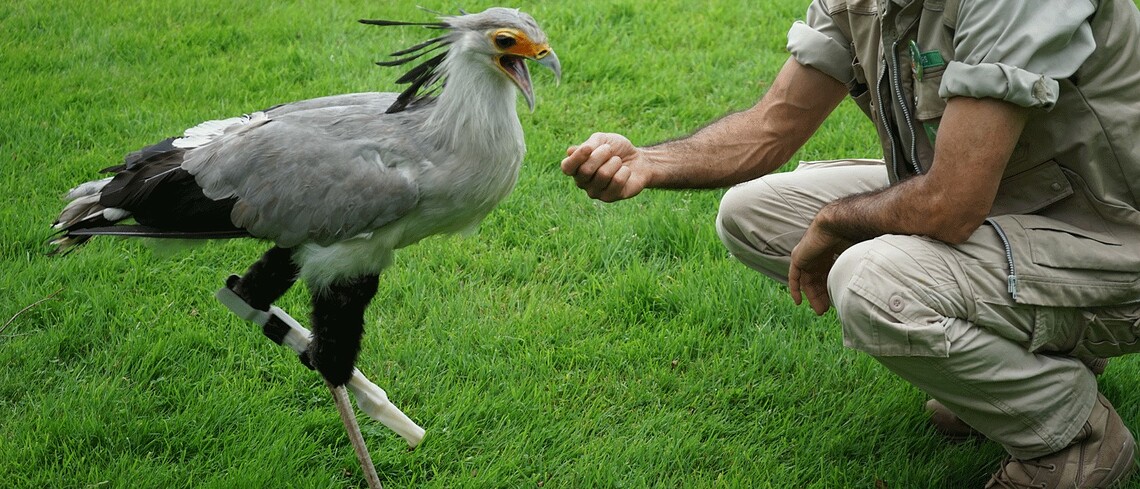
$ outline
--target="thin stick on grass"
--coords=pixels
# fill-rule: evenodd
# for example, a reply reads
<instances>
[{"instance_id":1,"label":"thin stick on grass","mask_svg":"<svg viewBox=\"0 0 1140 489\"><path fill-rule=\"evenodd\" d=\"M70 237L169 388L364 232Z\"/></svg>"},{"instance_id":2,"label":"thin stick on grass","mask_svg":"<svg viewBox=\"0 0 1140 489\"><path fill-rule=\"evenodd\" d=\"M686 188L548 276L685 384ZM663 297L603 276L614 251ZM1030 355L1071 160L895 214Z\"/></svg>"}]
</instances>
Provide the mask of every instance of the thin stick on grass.
<instances>
[{"instance_id":1,"label":"thin stick on grass","mask_svg":"<svg viewBox=\"0 0 1140 489\"><path fill-rule=\"evenodd\" d=\"M21 315L42 303L52 299L64 289L62 287L48 295L26 306L20 310L14 315L6 321L4 325L0 327L0 334L2 334L9 326L12 323Z\"/></svg>"}]
</instances>

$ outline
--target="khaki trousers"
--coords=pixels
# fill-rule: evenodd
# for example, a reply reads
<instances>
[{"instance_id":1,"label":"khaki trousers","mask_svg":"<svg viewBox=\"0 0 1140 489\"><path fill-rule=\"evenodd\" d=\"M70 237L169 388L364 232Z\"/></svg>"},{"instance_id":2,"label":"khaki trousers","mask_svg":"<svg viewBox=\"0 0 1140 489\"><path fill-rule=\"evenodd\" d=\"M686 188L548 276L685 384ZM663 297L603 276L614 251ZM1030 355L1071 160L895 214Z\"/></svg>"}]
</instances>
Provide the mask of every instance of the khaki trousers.
<instances>
[{"instance_id":1,"label":"khaki trousers","mask_svg":"<svg viewBox=\"0 0 1140 489\"><path fill-rule=\"evenodd\" d=\"M1113 356L1139 349L1140 304L1093 310L1034 307L1014 303L1007 292L1006 252L994 229L983 224L965 244L951 245L920 236L887 235L854 245L841 254L829 276L828 288L843 329L845 345L872 355L887 368L936 399L1018 459L1034 458L1066 448L1088 418L1097 394L1096 379L1078 357ZM750 267L786 284L790 253L819 209L835 199L887 186L886 167L874 159L803 163L795 171L770 175L733 187L723 198L717 220L718 235L733 255ZM1036 327L1047 322L1053 338L1035 338ZM1030 352L1030 344L1044 345Z\"/></svg>"}]
</instances>

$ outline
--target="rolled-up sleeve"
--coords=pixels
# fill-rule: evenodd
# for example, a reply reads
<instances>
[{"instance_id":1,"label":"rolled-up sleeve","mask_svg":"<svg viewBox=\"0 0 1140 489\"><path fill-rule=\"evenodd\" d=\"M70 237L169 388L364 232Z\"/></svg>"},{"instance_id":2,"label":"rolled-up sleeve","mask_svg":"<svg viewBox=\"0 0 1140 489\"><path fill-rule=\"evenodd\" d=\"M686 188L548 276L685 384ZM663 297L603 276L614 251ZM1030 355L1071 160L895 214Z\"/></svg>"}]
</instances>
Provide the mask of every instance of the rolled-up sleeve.
<instances>
[{"instance_id":1,"label":"rolled-up sleeve","mask_svg":"<svg viewBox=\"0 0 1140 489\"><path fill-rule=\"evenodd\" d=\"M938 92L943 99L959 96L1001 99L1021 106L1051 109L1059 96L1059 80L1071 77L1095 49L1095 42L1087 19L1095 12L1096 6L1092 0L962 0L954 36L954 60L948 63Z\"/></svg>"},{"instance_id":2,"label":"rolled-up sleeve","mask_svg":"<svg viewBox=\"0 0 1140 489\"><path fill-rule=\"evenodd\" d=\"M854 77L852 66L853 55L850 50L851 42L847 39L829 14L822 0L814 0L807 10L806 21L798 21L794 23L788 33L787 49L793 58L803 65L812 67L846 84L850 83Z\"/></svg>"}]
</instances>

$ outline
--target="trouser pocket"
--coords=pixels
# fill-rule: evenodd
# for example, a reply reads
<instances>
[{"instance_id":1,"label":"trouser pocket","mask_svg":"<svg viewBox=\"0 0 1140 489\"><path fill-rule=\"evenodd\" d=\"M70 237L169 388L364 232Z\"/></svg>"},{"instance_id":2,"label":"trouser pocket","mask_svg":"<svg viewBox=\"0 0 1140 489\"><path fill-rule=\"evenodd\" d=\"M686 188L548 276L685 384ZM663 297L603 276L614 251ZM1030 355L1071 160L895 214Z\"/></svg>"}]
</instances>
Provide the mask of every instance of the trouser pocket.
<instances>
[{"instance_id":1,"label":"trouser pocket","mask_svg":"<svg viewBox=\"0 0 1140 489\"><path fill-rule=\"evenodd\" d=\"M1079 357L1096 357L1105 358L1140 352L1140 303L1124 306L1083 310L1080 315L1084 321L1084 330L1071 355Z\"/></svg>"},{"instance_id":2,"label":"trouser pocket","mask_svg":"<svg viewBox=\"0 0 1140 489\"><path fill-rule=\"evenodd\" d=\"M948 357L951 339L946 328L948 320L965 315L959 284L938 254L946 245L932 243L925 239L907 236L884 236L852 246L839 257L829 277L829 288L843 328L845 346L877 356Z\"/></svg>"}]
</instances>

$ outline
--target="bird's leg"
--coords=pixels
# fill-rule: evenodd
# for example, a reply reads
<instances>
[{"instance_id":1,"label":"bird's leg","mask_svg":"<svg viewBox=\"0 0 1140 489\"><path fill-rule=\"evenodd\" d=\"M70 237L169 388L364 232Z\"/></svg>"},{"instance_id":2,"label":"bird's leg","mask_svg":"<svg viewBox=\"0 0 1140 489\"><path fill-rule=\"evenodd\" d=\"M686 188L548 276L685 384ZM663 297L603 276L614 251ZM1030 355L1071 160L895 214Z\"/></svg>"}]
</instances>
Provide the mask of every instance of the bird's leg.
<instances>
[{"instance_id":1,"label":"bird's leg","mask_svg":"<svg viewBox=\"0 0 1140 489\"><path fill-rule=\"evenodd\" d=\"M227 282L227 286L253 308L263 311L267 311L270 305L279 298L296 282L299 271L299 267L292 261L292 250L275 246L269 250L240 277L231 276Z\"/></svg>"},{"instance_id":2,"label":"bird's leg","mask_svg":"<svg viewBox=\"0 0 1140 489\"><path fill-rule=\"evenodd\" d=\"M378 290L378 275L369 275L337 281L324 288L314 290L312 296L313 301L312 316L313 338L302 360L306 360L315 368L334 386L342 386L351 379L363 332L364 311Z\"/></svg>"}]
</instances>

